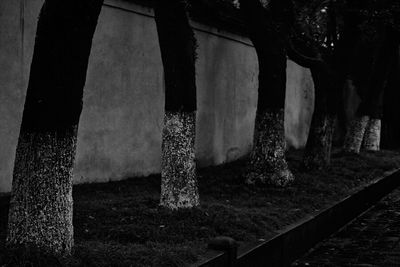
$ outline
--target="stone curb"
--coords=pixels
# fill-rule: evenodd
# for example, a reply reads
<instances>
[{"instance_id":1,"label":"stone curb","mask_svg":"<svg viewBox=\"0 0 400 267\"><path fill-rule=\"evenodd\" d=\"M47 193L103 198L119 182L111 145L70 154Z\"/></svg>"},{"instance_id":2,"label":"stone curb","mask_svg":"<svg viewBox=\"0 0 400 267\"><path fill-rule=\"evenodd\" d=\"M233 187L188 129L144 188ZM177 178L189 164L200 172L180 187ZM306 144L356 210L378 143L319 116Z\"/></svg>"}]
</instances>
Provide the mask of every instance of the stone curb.
<instances>
[{"instance_id":1,"label":"stone curb","mask_svg":"<svg viewBox=\"0 0 400 267\"><path fill-rule=\"evenodd\" d=\"M400 185L400 169L386 172L383 176L364 186L360 190L338 202L332 206L284 229L281 233L267 241L255 245L236 256L236 260L233 264L228 259L232 257L227 252L221 251L208 251L209 259L195 264L192 266L280 266L288 266L294 261L300 257L319 242L333 234L367 210L385 196L387 195Z\"/></svg>"}]
</instances>

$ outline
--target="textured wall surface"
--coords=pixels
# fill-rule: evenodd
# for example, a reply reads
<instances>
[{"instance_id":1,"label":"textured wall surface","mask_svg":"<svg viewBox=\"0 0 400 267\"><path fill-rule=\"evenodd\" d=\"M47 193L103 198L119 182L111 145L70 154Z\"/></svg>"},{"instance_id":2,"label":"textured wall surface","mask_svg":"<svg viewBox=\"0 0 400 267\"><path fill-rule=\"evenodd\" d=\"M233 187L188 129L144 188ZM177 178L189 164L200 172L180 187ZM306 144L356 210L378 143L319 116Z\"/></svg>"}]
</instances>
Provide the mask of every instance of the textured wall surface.
<instances>
[{"instance_id":1,"label":"textured wall surface","mask_svg":"<svg viewBox=\"0 0 400 267\"><path fill-rule=\"evenodd\" d=\"M152 15L152 10L122 1L106 0L94 38L84 95L84 106L79 127L77 155L74 175L76 183L116 180L134 176L148 175L160 172L161 144L161 134L164 103L162 66L155 24ZM234 160L246 154L251 149L257 96L257 62L255 52L248 39L202 25L193 23L199 43L199 59L197 64L198 106L196 137L196 156L200 166L212 165ZM0 0L0 87L0 140L2 140L0 152L0 192L7 192L11 189L12 170L32 55L38 14L43 0ZM313 99L312 83L309 71L300 67L289 61L285 120L286 136L290 146L302 147L306 140Z\"/></svg>"},{"instance_id":2,"label":"textured wall surface","mask_svg":"<svg viewBox=\"0 0 400 267\"><path fill-rule=\"evenodd\" d=\"M286 92L285 115L285 133L287 142L289 146L297 148L305 146L307 139L313 111L314 109L314 87L310 70L303 68L292 61L288 61L287 68L287 81Z\"/></svg>"},{"instance_id":3,"label":"textured wall surface","mask_svg":"<svg viewBox=\"0 0 400 267\"><path fill-rule=\"evenodd\" d=\"M218 164L236 159L246 154L251 148L257 99L258 75L258 65L255 50L250 46L208 34L198 32L197 37L199 41L198 82L198 114L197 119L198 123L197 134L197 156L199 164L203 166Z\"/></svg>"},{"instance_id":4,"label":"textured wall surface","mask_svg":"<svg viewBox=\"0 0 400 267\"><path fill-rule=\"evenodd\" d=\"M161 155L161 131L163 120L163 74L161 58L159 50L156 28L153 18L133 14L129 12L105 6L102 10L93 43L83 101L84 105L79 127L77 156L75 172L75 182L98 181L104 181L139 175L146 175L159 171Z\"/></svg>"},{"instance_id":5,"label":"textured wall surface","mask_svg":"<svg viewBox=\"0 0 400 267\"><path fill-rule=\"evenodd\" d=\"M0 148L0 192L10 191L12 172L16 147L21 119L26 88L26 77L25 73L29 70L25 66L26 57L24 54L24 44L25 46L24 35L25 29L22 15L24 10L24 6L20 1L10 0L0 0L0 7L0 80L0 137L1 141Z\"/></svg>"}]
</instances>

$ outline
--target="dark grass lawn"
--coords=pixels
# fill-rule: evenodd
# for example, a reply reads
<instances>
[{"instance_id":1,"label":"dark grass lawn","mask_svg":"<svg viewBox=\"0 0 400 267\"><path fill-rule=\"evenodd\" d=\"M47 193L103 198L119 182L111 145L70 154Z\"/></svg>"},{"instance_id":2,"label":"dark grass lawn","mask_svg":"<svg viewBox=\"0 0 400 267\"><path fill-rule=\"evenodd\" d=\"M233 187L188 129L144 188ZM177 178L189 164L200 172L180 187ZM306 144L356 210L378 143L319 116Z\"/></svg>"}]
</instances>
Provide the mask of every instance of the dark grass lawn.
<instances>
[{"instance_id":1,"label":"dark grass lawn","mask_svg":"<svg viewBox=\"0 0 400 267\"><path fill-rule=\"evenodd\" d=\"M295 182L285 190L266 186L248 186L243 183L244 160L217 167L211 167L199 171L199 182L201 198L201 207L197 209L172 212L159 207L160 176L156 175L144 178L137 178L113 183L80 185L74 187L74 215L75 243L74 260L69 264L79 266L183 266L201 259L205 252L207 243L211 238L221 235L229 236L244 244L270 238L283 228L335 203L386 172L400 167L400 152L385 151L351 156L334 155L330 167L322 171L302 172L300 167L301 151L290 151L288 155L290 166L296 177ZM2 197L0 204L0 243L4 243L8 205L8 198Z\"/></svg>"}]
</instances>

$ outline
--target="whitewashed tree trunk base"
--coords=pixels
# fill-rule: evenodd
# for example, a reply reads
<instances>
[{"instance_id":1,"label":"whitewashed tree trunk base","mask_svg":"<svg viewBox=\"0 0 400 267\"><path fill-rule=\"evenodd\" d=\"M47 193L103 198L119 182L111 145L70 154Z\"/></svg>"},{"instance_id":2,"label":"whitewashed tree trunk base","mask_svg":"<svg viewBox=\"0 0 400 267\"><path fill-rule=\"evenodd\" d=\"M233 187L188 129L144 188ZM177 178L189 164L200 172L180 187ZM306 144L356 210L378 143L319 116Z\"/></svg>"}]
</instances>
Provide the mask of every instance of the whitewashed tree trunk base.
<instances>
[{"instance_id":1,"label":"whitewashed tree trunk base","mask_svg":"<svg viewBox=\"0 0 400 267\"><path fill-rule=\"evenodd\" d=\"M381 120L379 119L373 119L371 118L368 123L364 136L364 137L362 145L362 149L369 151L379 151L380 149L381 126Z\"/></svg>"},{"instance_id":2,"label":"whitewashed tree trunk base","mask_svg":"<svg viewBox=\"0 0 400 267\"><path fill-rule=\"evenodd\" d=\"M284 115L283 110L277 112L267 111L261 114L257 114L254 133L254 142L253 147L247 167L246 179L246 183L251 184L261 183L274 185L275 186L285 186L295 179L289 168L285 156L284 122L283 121Z\"/></svg>"},{"instance_id":3,"label":"whitewashed tree trunk base","mask_svg":"<svg viewBox=\"0 0 400 267\"><path fill-rule=\"evenodd\" d=\"M196 117L195 112L166 112L164 122L164 127L162 135L162 160L161 183L161 194L160 205L173 210L184 208L191 208L199 205L199 198L196 173L195 152L195 125Z\"/></svg>"},{"instance_id":4,"label":"whitewashed tree trunk base","mask_svg":"<svg viewBox=\"0 0 400 267\"><path fill-rule=\"evenodd\" d=\"M12 194L10 202L9 218L6 244L10 247L27 246L33 246L52 254L65 256L70 254L73 243L73 227L72 222L73 210L72 187L72 172L76 148L76 127L64 134L50 133L25 133L21 131L16 154L13 178Z\"/></svg>"},{"instance_id":5,"label":"whitewashed tree trunk base","mask_svg":"<svg viewBox=\"0 0 400 267\"><path fill-rule=\"evenodd\" d=\"M320 169L325 167L330 164L330 158L335 121L335 116L322 115L320 116L316 116L313 119L305 151L304 157L303 164L306 169Z\"/></svg>"},{"instance_id":6,"label":"whitewashed tree trunk base","mask_svg":"<svg viewBox=\"0 0 400 267\"><path fill-rule=\"evenodd\" d=\"M348 153L354 153L358 154L360 151L366 128L369 121L369 116L363 116L361 117L357 117L353 119L350 124L347 131L345 138L343 150Z\"/></svg>"}]
</instances>

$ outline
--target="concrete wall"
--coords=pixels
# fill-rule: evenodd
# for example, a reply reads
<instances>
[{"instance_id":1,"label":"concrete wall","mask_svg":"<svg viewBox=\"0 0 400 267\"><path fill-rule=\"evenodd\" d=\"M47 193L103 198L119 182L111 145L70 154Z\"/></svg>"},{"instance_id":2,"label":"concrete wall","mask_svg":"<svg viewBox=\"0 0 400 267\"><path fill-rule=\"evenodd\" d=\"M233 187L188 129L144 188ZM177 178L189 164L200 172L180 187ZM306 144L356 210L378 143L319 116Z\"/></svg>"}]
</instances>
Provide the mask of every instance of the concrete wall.
<instances>
[{"instance_id":1,"label":"concrete wall","mask_svg":"<svg viewBox=\"0 0 400 267\"><path fill-rule=\"evenodd\" d=\"M163 72L156 31L152 10L124 1L106 0L100 16L93 43L84 95L84 106L79 127L77 156L74 178L76 183L116 180L134 176L148 175L160 171L161 134L163 118L164 99L163 90ZM199 42L199 59L197 67L198 105L196 145L198 162L202 166L212 165L234 160L248 153L251 147L257 96L257 62L255 52L248 39L192 22ZM37 19L43 0L0 0L0 141L0 192L7 192L11 189L12 170L32 55ZM313 90L309 71L289 62L285 120L286 135L289 145L301 147L306 142L309 121L312 110Z\"/></svg>"},{"instance_id":2,"label":"concrete wall","mask_svg":"<svg viewBox=\"0 0 400 267\"><path fill-rule=\"evenodd\" d=\"M314 87L310 70L304 68L289 60L287 66L287 79L286 92L285 115L285 133L287 142L289 146L297 148L305 146L307 139L313 111L314 111Z\"/></svg>"},{"instance_id":3,"label":"concrete wall","mask_svg":"<svg viewBox=\"0 0 400 267\"><path fill-rule=\"evenodd\" d=\"M22 107L25 95L26 85L26 79L24 74L27 70L23 61L25 60L23 35L24 27L24 23L20 15L23 9L19 2L14 0L0 0L0 64L1 68L0 73L0 169L0 192L10 191L11 176L15 154L15 149L18 136L22 112Z\"/></svg>"}]
</instances>

